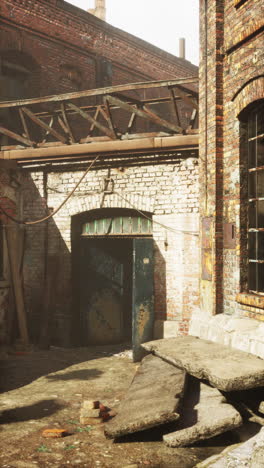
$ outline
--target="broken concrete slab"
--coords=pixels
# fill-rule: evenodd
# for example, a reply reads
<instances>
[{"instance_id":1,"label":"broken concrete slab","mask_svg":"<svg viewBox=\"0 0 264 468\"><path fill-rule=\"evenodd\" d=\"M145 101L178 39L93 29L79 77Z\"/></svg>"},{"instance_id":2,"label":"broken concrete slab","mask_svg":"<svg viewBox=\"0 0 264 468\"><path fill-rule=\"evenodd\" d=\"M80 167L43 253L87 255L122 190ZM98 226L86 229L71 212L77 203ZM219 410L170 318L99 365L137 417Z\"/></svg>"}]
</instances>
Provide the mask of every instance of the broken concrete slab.
<instances>
[{"instance_id":1,"label":"broken concrete slab","mask_svg":"<svg viewBox=\"0 0 264 468\"><path fill-rule=\"evenodd\" d=\"M261 414L264 414L264 401L262 401L259 405L258 410Z\"/></svg>"},{"instance_id":2,"label":"broken concrete slab","mask_svg":"<svg viewBox=\"0 0 264 468\"><path fill-rule=\"evenodd\" d=\"M144 349L151 352L157 356L174 365L185 370L196 378L208 380L213 386L221 390L226 391L240 390L252 388L264 385L264 360L253 355L220 344L190 336L180 336L180 337L158 340L149 342L142 345Z\"/></svg>"},{"instance_id":3,"label":"broken concrete slab","mask_svg":"<svg viewBox=\"0 0 264 468\"><path fill-rule=\"evenodd\" d=\"M242 468L264 468L264 428L262 428L260 432L256 435L245 442L234 447L229 447L220 454L216 455L205 460L197 465L196 464L196 468Z\"/></svg>"},{"instance_id":4,"label":"broken concrete slab","mask_svg":"<svg viewBox=\"0 0 264 468\"><path fill-rule=\"evenodd\" d=\"M163 439L168 446L175 447L182 447L193 444L198 441L210 438L232 429L239 427L242 423L242 419L239 413L233 406L229 404L219 390L205 383L201 382L193 377L189 377L188 382L188 387L185 394L180 419L176 424L177 428L175 432L164 435Z\"/></svg>"},{"instance_id":5,"label":"broken concrete slab","mask_svg":"<svg viewBox=\"0 0 264 468\"><path fill-rule=\"evenodd\" d=\"M178 407L184 392L186 373L182 370L175 367L152 355L148 355L143 359L139 368L136 373L129 389L124 399L120 404L117 416L112 420L107 423L105 430L106 437L111 438L115 438L154 427L163 424L177 420L179 417Z\"/></svg>"}]
</instances>

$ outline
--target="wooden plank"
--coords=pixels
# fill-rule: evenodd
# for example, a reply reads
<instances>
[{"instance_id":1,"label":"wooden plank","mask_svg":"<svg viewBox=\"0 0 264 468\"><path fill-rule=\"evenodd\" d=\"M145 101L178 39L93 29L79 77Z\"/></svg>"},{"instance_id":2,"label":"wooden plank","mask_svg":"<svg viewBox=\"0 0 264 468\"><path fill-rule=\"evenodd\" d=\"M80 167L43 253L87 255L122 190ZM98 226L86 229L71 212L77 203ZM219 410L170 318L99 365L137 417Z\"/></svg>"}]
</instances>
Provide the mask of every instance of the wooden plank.
<instances>
[{"instance_id":1,"label":"wooden plank","mask_svg":"<svg viewBox=\"0 0 264 468\"><path fill-rule=\"evenodd\" d=\"M47 96L39 98L34 98L21 100L11 101L7 101L0 103L0 108L5 108L29 105L50 102L58 102L76 99L84 97L106 95L117 92L130 91L141 89L146 89L172 86L194 84L198 84L198 77L189 77L185 78L181 78L176 80L165 80L157 81L141 82L137 83L120 85L108 87L69 93L64 94ZM196 91L191 91L194 93Z\"/></svg>"},{"instance_id":2,"label":"wooden plank","mask_svg":"<svg viewBox=\"0 0 264 468\"><path fill-rule=\"evenodd\" d=\"M113 121L113 120L110 107L109 102L107 98L108 97L104 97L104 101L106 113L106 117L108 122L108 124L110 128L115 135L116 139L118 137L117 134Z\"/></svg>"},{"instance_id":3,"label":"wooden plank","mask_svg":"<svg viewBox=\"0 0 264 468\"><path fill-rule=\"evenodd\" d=\"M194 109L192 113L188 128L188 130L194 129L194 128L197 123L198 117L198 113L197 109Z\"/></svg>"},{"instance_id":4,"label":"wooden plank","mask_svg":"<svg viewBox=\"0 0 264 468\"><path fill-rule=\"evenodd\" d=\"M67 128L63 120L59 115L58 117L58 122L64 132L69 135L68 129Z\"/></svg>"},{"instance_id":5,"label":"wooden plank","mask_svg":"<svg viewBox=\"0 0 264 468\"><path fill-rule=\"evenodd\" d=\"M163 119L162 119L148 109L144 108L144 109L145 110L136 108L125 102L117 98L112 96L108 96L108 98L109 102L118 105L125 110L133 114L134 113L138 116L145 119L154 121L156 123L177 133L181 133L182 129L178 126L174 125L167 121Z\"/></svg>"},{"instance_id":6,"label":"wooden plank","mask_svg":"<svg viewBox=\"0 0 264 468\"><path fill-rule=\"evenodd\" d=\"M182 133L183 131L183 129L177 125L172 124L165 120L161 118L155 113L145 106L143 106L143 108L146 112L152 119L154 121L155 121L162 126L163 126L166 128L172 129L178 133Z\"/></svg>"},{"instance_id":7,"label":"wooden plank","mask_svg":"<svg viewBox=\"0 0 264 468\"><path fill-rule=\"evenodd\" d=\"M38 125L54 136L60 141L63 143L66 143L67 141L65 137L64 137L59 133L44 122L33 114L30 110L24 107L22 109L25 114L28 115L29 118Z\"/></svg>"},{"instance_id":8,"label":"wooden plank","mask_svg":"<svg viewBox=\"0 0 264 468\"><path fill-rule=\"evenodd\" d=\"M92 125L91 125L89 130L89 134L85 140L85 143L87 139L91 136L94 129L95 128L95 124L93 122ZM98 116L100 112L100 106L97 106L96 110L95 108L94 120L97 121Z\"/></svg>"},{"instance_id":9,"label":"wooden plank","mask_svg":"<svg viewBox=\"0 0 264 468\"><path fill-rule=\"evenodd\" d=\"M181 123L180 116L178 110L177 103L176 101L174 92L172 88L169 88L169 89L171 96L171 100L173 104L174 110L178 125L181 127Z\"/></svg>"},{"instance_id":10,"label":"wooden plank","mask_svg":"<svg viewBox=\"0 0 264 468\"><path fill-rule=\"evenodd\" d=\"M39 345L41 349L48 349L50 344L50 338L51 334L50 331L52 315L54 308L54 303L56 295L56 279L58 275L60 260L57 254L53 256L48 256L47 261L47 269L43 291L43 307L42 320L40 340Z\"/></svg>"},{"instance_id":11,"label":"wooden plank","mask_svg":"<svg viewBox=\"0 0 264 468\"><path fill-rule=\"evenodd\" d=\"M176 89L176 93L181 97L184 102L192 107L193 107L198 110L199 107L197 102L193 99L189 97L185 91L182 91L177 85Z\"/></svg>"},{"instance_id":12,"label":"wooden plank","mask_svg":"<svg viewBox=\"0 0 264 468\"><path fill-rule=\"evenodd\" d=\"M132 129L135 123L136 119L136 114L133 112L130 118L127 129L127 133L130 134L130 132Z\"/></svg>"},{"instance_id":13,"label":"wooden plank","mask_svg":"<svg viewBox=\"0 0 264 468\"><path fill-rule=\"evenodd\" d=\"M140 101L136 100L129 100L129 97L127 97L128 101L127 99L128 104L133 104L135 101L141 105L148 104L152 106L161 104L171 102L171 97L156 98L150 99L144 99ZM54 110L54 109L50 112L35 112L35 115L41 118L47 118L55 114L59 114L61 113L61 109L59 108ZM91 111L96 111L97 108L101 106L102 105L89 105L91 106L85 105L87 106L77 106L81 109L88 112ZM110 110L117 109L120 107L114 105L109 105ZM67 109L67 116L75 113L75 111ZM180 101L182 100L179 96L175 96L175 101ZM188 93L187 97L192 97L192 95ZM120 94L120 98L121 96L125 97L125 96ZM118 94L119 93L114 93L114 95Z\"/></svg>"},{"instance_id":14,"label":"wooden plank","mask_svg":"<svg viewBox=\"0 0 264 468\"><path fill-rule=\"evenodd\" d=\"M16 307L20 337L24 345L29 345L29 340L26 314L24 300L23 287L21 277L19 270L20 266L20 258L18 248L18 227L13 223L6 226L6 236L10 266L11 275Z\"/></svg>"},{"instance_id":15,"label":"wooden plank","mask_svg":"<svg viewBox=\"0 0 264 468\"><path fill-rule=\"evenodd\" d=\"M42 141L39 145L39 146L43 146L43 144L45 144L47 140L47 136L49 135L50 131L46 131L44 139ZM48 127L50 128L52 127L54 122L54 117L52 113Z\"/></svg>"},{"instance_id":16,"label":"wooden plank","mask_svg":"<svg viewBox=\"0 0 264 468\"><path fill-rule=\"evenodd\" d=\"M70 134L70 138L72 142L72 143L76 143L76 140L74 136L73 132L69 123L68 117L67 114L65 107L65 103L63 101L60 107L64 122L68 130L69 136Z\"/></svg>"},{"instance_id":17,"label":"wooden plank","mask_svg":"<svg viewBox=\"0 0 264 468\"><path fill-rule=\"evenodd\" d=\"M25 134L29 142L30 141L31 143L32 148L33 146L33 142L31 142L31 140L28 128L23 111L20 107L19 109L19 113L20 117L23 127Z\"/></svg>"},{"instance_id":18,"label":"wooden plank","mask_svg":"<svg viewBox=\"0 0 264 468\"><path fill-rule=\"evenodd\" d=\"M4 127L0 126L0 133L1 133L13 139L22 143L27 146L33 146L33 142L21 136L14 132L9 130Z\"/></svg>"},{"instance_id":19,"label":"wooden plank","mask_svg":"<svg viewBox=\"0 0 264 468\"><path fill-rule=\"evenodd\" d=\"M101 131L112 139L115 139L115 134L108 128L98 122L92 117L87 113L82 110L74 104L70 103L66 104L69 108L73 109L84 118L90 122Z\"/></svg>"}]
</instances>

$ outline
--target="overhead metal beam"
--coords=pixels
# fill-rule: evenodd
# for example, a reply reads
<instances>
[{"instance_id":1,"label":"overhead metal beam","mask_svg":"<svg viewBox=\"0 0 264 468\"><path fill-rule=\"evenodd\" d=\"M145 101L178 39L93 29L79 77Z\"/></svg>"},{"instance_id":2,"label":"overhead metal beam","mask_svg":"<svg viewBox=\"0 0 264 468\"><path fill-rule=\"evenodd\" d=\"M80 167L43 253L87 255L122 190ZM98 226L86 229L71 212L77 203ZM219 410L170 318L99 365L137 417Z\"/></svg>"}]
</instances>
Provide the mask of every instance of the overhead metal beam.
<instances>
[{"instance_id":1,"label":"overhead metal beam","mask_svg":"<svg viewBox=\"0 0 264 468\"><path fill-rule=\"evenodd\" d=\"M165 150L170 148L175 149L187 150L190 149L198 149L199 139L199 135L176 135L178 136L146 138L129 140L118 140L103 142L83 144L63 145L55 147L37 148L30 148L23 151L19 150L4 151L0 152L0 159L21 161L30 159L39 160L43 158L52 157L57 158L65 156L73 157L84 154L90 154L122 152L137 150L153 150L160 149Z\"/></svg>"}]
</instances>

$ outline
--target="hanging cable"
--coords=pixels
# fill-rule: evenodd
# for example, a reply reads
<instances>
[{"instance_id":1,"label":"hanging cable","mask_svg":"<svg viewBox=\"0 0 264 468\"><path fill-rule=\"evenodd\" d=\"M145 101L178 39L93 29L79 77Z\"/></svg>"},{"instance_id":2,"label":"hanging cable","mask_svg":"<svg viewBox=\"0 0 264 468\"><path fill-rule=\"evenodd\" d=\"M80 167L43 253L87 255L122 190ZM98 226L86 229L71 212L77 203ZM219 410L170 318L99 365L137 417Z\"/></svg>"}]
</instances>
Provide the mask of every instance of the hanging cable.
<instances>
[{"instance_id":1,"label":"hanging cable","mask_svg":"<svg viewBox=\"0 0 264 468\"><path fill-rule=\"evenodd\" d=\"M75 186L72 190L63 201L52 213L45 217L34 221L26 221L17 219L13 217L13 216L6 212L6 211L0 204L0 209L1 211L5 216L13 221L18 224L25 225L33 225L41 223L48 220L54 216L66 203L74 193L86 176L92 167L99 158L100 154L95 157L95 158L88 167Z\"/></svg>"},{"instance_id":2,"label":"hanging cable","mask_svg":"<svg viewBox=\"0 0 264 468\"><path fill-rule=\"evenodd\" d=\"M187 234L193 236L199 237L199 234L195 232L191 231L177 230L168 226L164 225L164 224L152 219L153 218L148 217L145 213L138 209L128 200L119 193L115 191L113 193L117 195L121 198L140 214L147 219L171 232L179 234L180 233Z\"/></svg>"}]
</instances>

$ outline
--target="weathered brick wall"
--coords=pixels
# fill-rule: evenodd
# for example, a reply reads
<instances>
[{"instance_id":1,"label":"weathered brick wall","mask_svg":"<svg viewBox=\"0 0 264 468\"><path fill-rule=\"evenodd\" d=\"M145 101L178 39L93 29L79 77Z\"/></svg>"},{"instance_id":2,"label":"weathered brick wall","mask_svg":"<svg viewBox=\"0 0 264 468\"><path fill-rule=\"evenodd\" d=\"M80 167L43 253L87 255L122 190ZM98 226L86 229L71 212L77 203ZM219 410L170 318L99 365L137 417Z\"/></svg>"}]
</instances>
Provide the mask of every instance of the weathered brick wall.
<instances>
[{"instance_id":1,"label":"weathered brick wall","mask_svg":"<svg viewBox=\"0 0 264 468\"><path fill-rule=\"evenodd\" d=\"M28 64L32 74L28 79L28 95L42 95L55 94L78 89L86 89L127 82L135 82L153 79L166 79L180 77L192 76L197 74L197 67L187 61L173 56L129 34L124 32L73 6L63 1L49 2L42 0L2 0L0 5L1 41L1 55L17 51L24 55L25 67L27 63L26 54L34 60L35 64ZM103 73L99 63L102 56L113 65L109 77L95 76Z\"/></svg>"},{"instance_id":2,"label":"weathered brick wall","mask_svg":"<svg viewBox=\"0 0 264 468\"><path fill-rule=\"evenodd\" d=\"M198 268L197 258L198 252L198 167L196 159L191 158L184 160L176 160L175 163L151 165L142 167L128 167L122 170L112 168L110 175L114 182L114 194L102 194L103 179L108 176L108 169L92 170L69 201L50 222L27 228L26 239L26 250L24 260L24 275L28 314L30 321L32 339L39 340L44 285L45 267L49 269L49 261L57 265L53 273L54 277L52 281L53 289L51 310L52 320L52 341L61 344L69 343L71 339L72 322L74 314L78 316L78 311L73 311L73 282L71 266L71 221L75 215L99 208L134 208L153 214L153 231L155 266L154 276L155 296L155 309L156 319L177 321L180 333L187 333L190 316L197 307L199 291ZM41 217L45 211L43 196L47 192L47 207L56 208L78 181L83 172L65 168L63 172L53 172L48 169L24 174L24 217L33 219ZM167 230L163 225L173 230Z\"/></svg>"},{"instance_id":3,"label":"weathered brick wall","mask_svg":"<svg viewBox=\"0 0 264 468\"><path fill-rule=\"evenodd\" d=\"M245 147L244 135L239 120L239 113L249 104L264 97L263 73L264 69L263 30L263 3L256 0L247 0L236 7L234 0L217 1L213 0L201 1L201 55L200 78L200 146L201 168L200 176L201 198L201 215L213 218L213 230L211 241L212 280L202 280L202 293L201 308L203 313L210 314L222 312L264 320L263 309L254 306L254 301L250 305L242 305L238 300L237 294L246 291L247 261L247 246L245 238L246 222L245 204L246 192L242 187L246 184L246 177L243 147ZM236 231L236 242L234 248L226 248L223 244L223 234L225 223L234 223ZM206 20L205 9L207 9L207 23Z\"/></svg>"}]
</instances>

